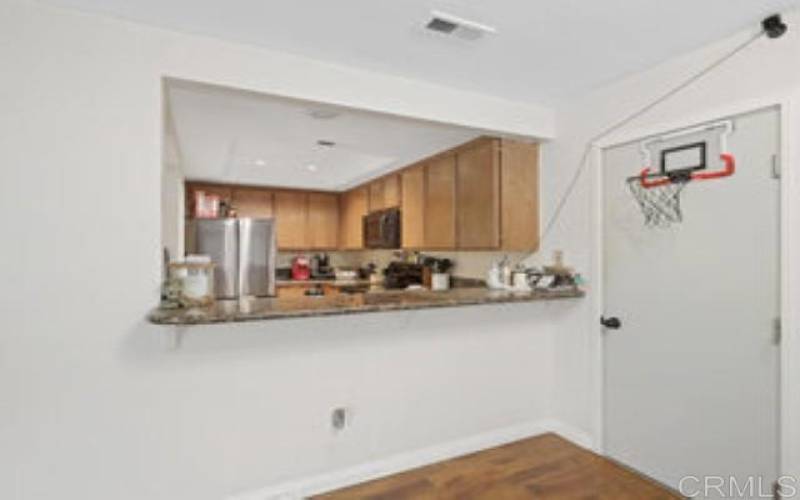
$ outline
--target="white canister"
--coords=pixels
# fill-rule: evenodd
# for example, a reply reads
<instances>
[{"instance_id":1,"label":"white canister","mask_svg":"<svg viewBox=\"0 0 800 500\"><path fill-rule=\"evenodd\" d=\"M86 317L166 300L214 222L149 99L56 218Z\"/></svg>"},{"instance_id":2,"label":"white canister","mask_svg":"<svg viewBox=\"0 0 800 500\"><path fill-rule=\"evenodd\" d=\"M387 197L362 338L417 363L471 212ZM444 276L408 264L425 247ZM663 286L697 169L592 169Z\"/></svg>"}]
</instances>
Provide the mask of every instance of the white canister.
<instances>
[{"instance_id":1,"label":"white canister","mask_svg":"<svg viewBox=\"0 0 800 500\"><path fill-rule=\"evenodd\" d=\"M188 258L186 262L172 263L170 265L171 277L178 278L181 282L181 294L186 301L193 305L207 305L214 301L213 276L214 263L199 261L189 261Z\"/></svg>"},{"instance_id":2,"label":"white canister","mask_svg":"<svg viewBox=\"0 0 800 500\"><path fill-rule=\"evenodd\" d=\"M450 275L447 273L431 273L431 290L436 291L442 291L450 289Z\"/></svg>"},{"instance_id":3,"label":"white canister","mask_svg":"<svg viewBox=\"0 0 800 500\"><path fill-rule=\"evenodd\" d=\"M526 272L514 272L512 276L513 285L513 289L517 291L530 291L531 289L528 280L528 276Z\"/></svg>"}]
</instances>

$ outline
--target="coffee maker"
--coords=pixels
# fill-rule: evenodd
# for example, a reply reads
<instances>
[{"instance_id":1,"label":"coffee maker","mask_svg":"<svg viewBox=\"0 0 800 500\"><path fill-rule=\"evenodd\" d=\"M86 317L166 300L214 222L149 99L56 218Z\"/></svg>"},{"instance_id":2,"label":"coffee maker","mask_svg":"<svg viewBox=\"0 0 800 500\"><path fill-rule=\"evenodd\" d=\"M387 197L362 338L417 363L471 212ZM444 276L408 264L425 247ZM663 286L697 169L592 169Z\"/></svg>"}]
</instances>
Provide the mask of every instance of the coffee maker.
<instances>
[{"instance_id":1,"label":"coffee maker","mask_svg":"<svg viewBox=\"0 0 800 500\"><path fill-rule=\"evenodd\" d=\"M329 257L327 253L320 253L312 256L310 265L311 269L311 277L314 279L333 279L335 275L334 271L330 265Z\"/></svg>"}]
</instances>

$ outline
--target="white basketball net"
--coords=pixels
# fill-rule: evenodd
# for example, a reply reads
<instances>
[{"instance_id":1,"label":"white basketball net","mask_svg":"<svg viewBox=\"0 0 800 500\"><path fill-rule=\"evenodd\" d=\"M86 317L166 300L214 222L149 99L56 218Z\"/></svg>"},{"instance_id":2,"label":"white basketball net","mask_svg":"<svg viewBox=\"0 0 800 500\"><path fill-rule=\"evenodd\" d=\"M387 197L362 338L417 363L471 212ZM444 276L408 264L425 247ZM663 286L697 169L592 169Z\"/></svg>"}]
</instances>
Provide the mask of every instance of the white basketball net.
<instances>
[{"instance_id":1,"label":"white basketball net","mask_svg":"<svg viewBox=\"0 0 800 500\"><path fill-rule=\"evenodd\" d=\"M639 206L644 217L645 226L665 228L674 223L682 222L682 215L680 203L680 194L688 183L688 179L677 179L662 185L647 188L642 185L641 176L627 178L628 187Z\"/></svg>"}]
</instances>

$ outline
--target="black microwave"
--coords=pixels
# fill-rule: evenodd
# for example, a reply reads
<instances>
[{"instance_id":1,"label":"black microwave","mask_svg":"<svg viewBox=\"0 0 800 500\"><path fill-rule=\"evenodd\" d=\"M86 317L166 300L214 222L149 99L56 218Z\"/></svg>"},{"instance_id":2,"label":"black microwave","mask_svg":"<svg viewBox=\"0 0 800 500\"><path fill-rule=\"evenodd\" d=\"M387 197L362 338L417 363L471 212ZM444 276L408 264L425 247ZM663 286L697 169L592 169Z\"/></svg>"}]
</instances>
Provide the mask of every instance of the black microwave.
<instances>
[{"instance_id":1,"label":"black microwave","mask_svg":"<svg viewBox=\"0 0 800 500\"><path fill-rule=\"evenodd\" d=\"M397 208L391 208L370 213L363 218L363 228L364 244L366 248L385 249L395 249L401 247L401 223L400 210Z\"/></svg>"}]
</instances>

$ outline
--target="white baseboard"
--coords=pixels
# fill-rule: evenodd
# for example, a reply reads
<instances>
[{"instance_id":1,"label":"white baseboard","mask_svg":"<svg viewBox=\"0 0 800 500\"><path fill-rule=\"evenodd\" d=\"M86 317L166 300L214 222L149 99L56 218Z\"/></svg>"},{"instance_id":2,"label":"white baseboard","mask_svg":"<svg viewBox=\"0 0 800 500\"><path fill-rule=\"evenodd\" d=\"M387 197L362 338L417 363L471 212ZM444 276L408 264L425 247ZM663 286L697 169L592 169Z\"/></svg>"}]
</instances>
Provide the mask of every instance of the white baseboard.
<instances>
[{"instance_id":1,"label":"white baseboard","mask_svg":"<svg viewBox=\"0 0 800 500\"><path fill-rule=\"evenodd\" d=\"M300 500L309 496L349 486L448 459L549 432L554 432L579 445L588 448L592 448L592 440L589 435L555 420L541 420L516 425L413 451L399 454L383 459L323 474L271 486L258 490L232 496L227 500Z\"/></svg>"},{"instance_id":2,"label":"white baseboard","mask_svg":"<svg viewBox=\"0 0 800 500\"><path fill-rule=\"evenodd\" d=\"M551 420L547 422L549 432L555 433L577 445L591 450L597 453L602 452L597 447L595 441L590 434L560 421Z\"/></svg>"}]
</instances>

